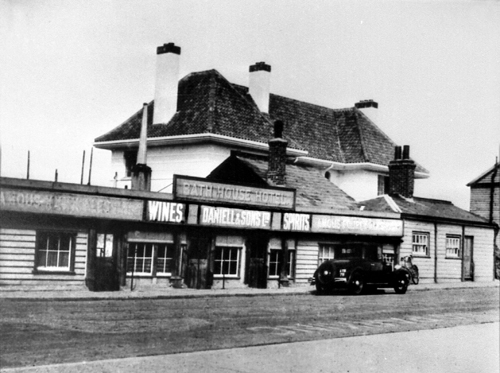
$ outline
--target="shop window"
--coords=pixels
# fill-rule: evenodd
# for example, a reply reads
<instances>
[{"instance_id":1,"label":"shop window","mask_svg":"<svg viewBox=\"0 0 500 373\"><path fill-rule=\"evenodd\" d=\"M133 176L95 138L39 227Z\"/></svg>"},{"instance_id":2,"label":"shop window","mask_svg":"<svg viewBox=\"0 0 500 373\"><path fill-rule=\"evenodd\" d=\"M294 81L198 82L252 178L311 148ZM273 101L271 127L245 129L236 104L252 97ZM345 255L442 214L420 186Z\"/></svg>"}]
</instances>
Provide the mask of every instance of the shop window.
<instances>
[{"instance_id":1,"label":"shop window","mask_svg":"<svg viewBox=\"0 0 500 373\"><path fill-rule=\"evenodd\" d=\"M321 245L319 246L318 257L318 266L325 261L332 259L334 259L335 255L334 254L334 246L332 245Z\"/></svg>"},{"instance_id":2,"label":"shop window","mask_svg":"<svg viewBox=\"0 0 500 373\"><path fill-rule=\"evenodd\" d=\"M283 263L283 253L282 249L277 249L271 248L269 255L269 278L275 278L279 277ZM294 259L295 254L294 250L288 249L288 264L286 270L287 277L293 277Z\"/></svg>"},{"instance_id":3,"label":"shop window","mask_svg":"<svg viewBox=\"0 0 500 373\"><path fill-rule=\"evenodd\" d=\"M455 236L447 235L446 238L446 258L460 258L461 256L461 237L459 236Z\"/></svg>"},{"instance_id":4,"label":"shop window","mask_svg":"<svg viewBox=\"0 0 500 373\"><path fill-rule=\"evenodd\" d=\"M174 244L159 244L157 248L158 252L157 257L157 261L156 266L157 270L157 274L166 274L170 275L172 272L173 264Z\"/></svg>"},{"instance_id":5,"label":"shop window","mask_svg":"<svg viewBox=\"0 0 500 373\"><path fill-rule=\"evenodd\" d=\"M59 271L70 271L73 267L73 261L76 239L76 233L58 232L37 231L36 256L36 270Z\"/></svg>"},{"instance_id":6,"label":"shop window","mask_svg":"<svg viewBox=\"0 0 500 373\"><path fill-rule=\"evenodd\" d=\"M159 243L137 242L129 242L129 245L127 261L127 272L130 276L133 272L134 275L167 276L171 276L174 264L174 257L175 247L173 243ZM181 255L183 250L186 245L181 245Z\"/></svg>"},{"instance_id":7,"label":"shop window","mask_svg":"<svg viewBox=\"0 0 500 373\"><path fill-rule=\"evenodd\" d=\"M129 248L127 266L127 270L130 274L132 272L136 274L152 274L152 270L153 254L154 244L150 243L130 243Z\"/></svg>"},{"instance_id":8,"label":"shop window","mask_svg":"<svg viewBox=\"0 0 500 373\"><path fill-rule=\"evenodd\" d=\"M415 256L429 256L429 233L417 232L413 232L412 235L412 254Z\"/></svg>"},{"instance_id":9,"label":"shop window","mask_svg":"<svg viewBox=\"0 0 500 373\"><path fill-rule=\"evenodd\" d=\"M238 277L239 273L240 257L240 253L241 249L238 247L230 247L216 246L214 254L214 276L217 277L225 276L232 277Z\"/></svg>"}]
</instances>

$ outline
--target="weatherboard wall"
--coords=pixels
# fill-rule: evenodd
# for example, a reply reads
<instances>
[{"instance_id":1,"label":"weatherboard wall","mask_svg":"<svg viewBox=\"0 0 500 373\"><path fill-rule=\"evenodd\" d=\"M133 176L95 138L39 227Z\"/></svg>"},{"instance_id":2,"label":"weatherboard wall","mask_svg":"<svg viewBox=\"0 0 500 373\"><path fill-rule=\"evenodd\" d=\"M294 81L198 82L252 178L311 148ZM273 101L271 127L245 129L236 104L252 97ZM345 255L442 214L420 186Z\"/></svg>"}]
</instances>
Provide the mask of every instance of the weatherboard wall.
<instances>
[{"instance_id":1,"label":"weatherboard wall","mask_svg":"<svg viewBox=\"0 0 500 373\"><path fill-rule=\"evenodd\" d=\"M87 234L81 231L77 233L74 257L74 271L71 273L61 274L46 272L35 272L35 261L36 229L27 229L0 227L0 286L7 285L15 285L63 287L72 286L84 286L86 267L87 243Z\"/></svg>"}]
</instances>

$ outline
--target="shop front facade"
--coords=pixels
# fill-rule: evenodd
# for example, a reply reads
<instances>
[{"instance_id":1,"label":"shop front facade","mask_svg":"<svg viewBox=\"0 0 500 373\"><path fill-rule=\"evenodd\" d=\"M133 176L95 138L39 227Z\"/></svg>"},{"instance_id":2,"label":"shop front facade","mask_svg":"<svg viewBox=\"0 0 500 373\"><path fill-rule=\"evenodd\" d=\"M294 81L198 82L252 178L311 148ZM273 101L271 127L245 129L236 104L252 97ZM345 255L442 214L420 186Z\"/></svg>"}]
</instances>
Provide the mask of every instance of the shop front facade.
<instances>
[{"instance_id":1,"label":"shop front facade","mask_svg":"<svg viewBox=\"0 0 500 373\"><path fill-rule=\"evenodd\" d=\"M271 288L294 285L307 285L319 262L332 257L335 247L382 247L388 260L397 261L402 232L402 224L398 214L359 212L326 212L316 208L297 212L294 189L217 183L189 177L177 177L174 194L169 194L5 178L0 179L0 286L11 286L55 288L73 288L86 287L93 291L113 290L151 286L203 288L225 288L244 287Z\"/></svg>"}]
</instances>

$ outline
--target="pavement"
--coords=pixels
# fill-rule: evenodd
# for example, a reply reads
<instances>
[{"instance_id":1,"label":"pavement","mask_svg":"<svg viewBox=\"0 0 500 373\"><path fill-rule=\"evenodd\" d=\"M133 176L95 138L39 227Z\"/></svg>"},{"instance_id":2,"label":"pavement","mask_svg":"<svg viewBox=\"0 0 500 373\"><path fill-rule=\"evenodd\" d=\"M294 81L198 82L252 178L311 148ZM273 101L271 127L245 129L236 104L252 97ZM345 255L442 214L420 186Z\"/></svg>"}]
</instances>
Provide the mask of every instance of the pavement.
<instances>
[{"instance_id":1,"label":"pavement","mask_svg":"<svg viewBox=\"0 0 500 373\"><path fill-rule=\"evenodd\" d=\"M150 285L138 287L134 289L124 288L118 291L98 292L91 292L85 287L60 288L56 289L52 287L39 287L27 288L20 286L0 286L0 299L39 300L101 300L112 299L117 300L140 299L171 299L217 297L246 296L305 295L315 293L315 287L307 285L284 287L272 289L240 288L222 289L194 289L186 288L176 289L171 287ZM444 289L450 289L496 287L500 290L500 280L494 280L486 282L464 282L442 283L421 283L417 285L410 285L408 289L409 293L416 291L428 291Z\"/></svg>"},{"instance_id":2,"label":"pavement","mask_svg":"<svg viewBox=\"0 0 500 373\"><path fill-rule=\"evenodd\" d=\"M0 369L1 372L32 373L77 373L116 372L125 373L148 372L175 372L180 373L203 372L248 373L260 372L319 373L331 372L354 373L380 372L389 373L410 373L431 372L450 373L465 372L486 373L499 372L500 367L499 350L499 323L491 323L424 330L359 336L301 342L277 344L164 355L148 356L25 367Z\"/></svg>"}]
</instances>

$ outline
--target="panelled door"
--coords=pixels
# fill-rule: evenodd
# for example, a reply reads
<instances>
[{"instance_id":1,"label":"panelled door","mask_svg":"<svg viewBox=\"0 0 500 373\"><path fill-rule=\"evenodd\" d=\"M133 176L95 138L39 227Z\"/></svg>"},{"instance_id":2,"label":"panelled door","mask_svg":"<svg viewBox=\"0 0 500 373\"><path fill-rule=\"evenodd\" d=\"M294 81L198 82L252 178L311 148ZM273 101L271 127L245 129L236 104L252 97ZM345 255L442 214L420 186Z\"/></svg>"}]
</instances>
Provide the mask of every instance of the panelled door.
<instances>
[{"instance_id":1,"label":"panelled door","mask_svg":"<svg viewBox=\"0 0 500 373\"><path fill-rule=\"evenodd\" d=\"M473 279L473 237L467 236L465 236L464 239L463 265L463 269L464 279L466 281L472 281Z\"/></svg>"}]
</instances>

